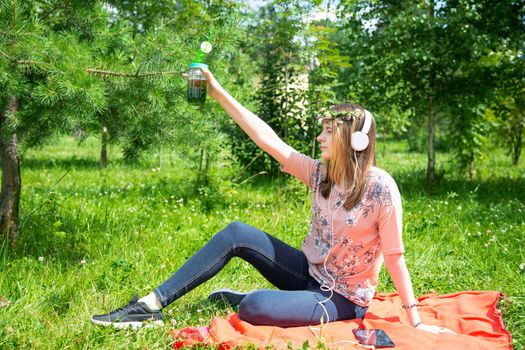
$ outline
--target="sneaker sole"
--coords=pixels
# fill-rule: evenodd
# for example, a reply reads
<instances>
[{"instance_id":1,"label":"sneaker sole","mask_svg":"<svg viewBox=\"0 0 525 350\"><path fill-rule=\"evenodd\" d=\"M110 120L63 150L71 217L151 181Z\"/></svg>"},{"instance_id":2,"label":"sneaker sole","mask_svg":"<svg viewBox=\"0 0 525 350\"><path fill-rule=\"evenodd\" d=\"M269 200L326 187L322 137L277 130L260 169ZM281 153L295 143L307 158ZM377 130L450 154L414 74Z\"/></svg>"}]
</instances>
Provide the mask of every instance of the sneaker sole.
<instances>
[{"instance_id":1,"label":"sneaker sole","mask_svg":"<svg viewBox=\"0 0 525 350\"><path fill-rule=\"evenodd\" d=\"M223 301L232 305L239 305L241 302L249 293L242 293L228 289L220 289L213 292L208 296L208 300L213 301Z\"/></svg>"},{"instance_id":2,"label":"sneaker sole","mask_svg":"<svg viewBox=\"0 0 525 350\"><path fill-rule=\"evenodd\" d=\"M96 320L91 317L91 322L95 324L107 327L112 326L117 329L126 329L130 328L134 330L140 328L150 328L163 326L164 322L160 320L142 322L138 321L130 322L113 322Z\"/></svg>"}]
</instances>

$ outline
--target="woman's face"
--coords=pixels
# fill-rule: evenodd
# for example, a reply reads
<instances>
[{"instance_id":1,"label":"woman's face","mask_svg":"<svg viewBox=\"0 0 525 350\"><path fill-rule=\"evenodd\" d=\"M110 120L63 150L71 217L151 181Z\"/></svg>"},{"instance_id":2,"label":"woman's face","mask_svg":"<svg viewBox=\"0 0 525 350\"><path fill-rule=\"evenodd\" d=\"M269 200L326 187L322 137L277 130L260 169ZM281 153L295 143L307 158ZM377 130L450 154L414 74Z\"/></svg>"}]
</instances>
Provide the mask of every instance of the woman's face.
<instances>
[{"instance_id":1,"label":"woman's face","mask_svg":"<svg viewBox=\"0 0 525 350\"><path fill-rule=\"evenodd\" d=\"M332 156L333 149L332 142L332 121L328 120L323 120L323 129L321 133L317 138L317 139L320 144L321 154L321 158L325 160L330 160Z\"/></svg>"}]
</instances>

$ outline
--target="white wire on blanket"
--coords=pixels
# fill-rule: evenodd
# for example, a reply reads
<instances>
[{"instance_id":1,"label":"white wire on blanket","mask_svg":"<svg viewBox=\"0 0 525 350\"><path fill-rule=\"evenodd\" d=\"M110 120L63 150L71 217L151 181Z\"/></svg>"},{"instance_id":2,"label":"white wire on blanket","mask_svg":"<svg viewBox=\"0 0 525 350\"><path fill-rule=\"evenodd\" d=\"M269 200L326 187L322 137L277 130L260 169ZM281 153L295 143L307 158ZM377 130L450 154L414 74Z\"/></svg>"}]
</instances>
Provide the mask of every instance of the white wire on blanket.
<instances>
[{"instance_id":1,"label":"white wire on blanket","mask_svg":"<svg viewBox=\"0 0 525 350\"><path fill-rule=\"evenodd\" d=\"M333 346L339 344L348 343L346 344L351 344L355 347L358 347L371 350L375 350L377 348L373 345L365 345L353 340L342 340L338 341L326 342L326 339L323 339L322 336L317 334L316 331L322 332L322 328L315 328L309 325L309 329L317 340L322 344L325 345L329 345Z\"/></svg>"}]
</instances>

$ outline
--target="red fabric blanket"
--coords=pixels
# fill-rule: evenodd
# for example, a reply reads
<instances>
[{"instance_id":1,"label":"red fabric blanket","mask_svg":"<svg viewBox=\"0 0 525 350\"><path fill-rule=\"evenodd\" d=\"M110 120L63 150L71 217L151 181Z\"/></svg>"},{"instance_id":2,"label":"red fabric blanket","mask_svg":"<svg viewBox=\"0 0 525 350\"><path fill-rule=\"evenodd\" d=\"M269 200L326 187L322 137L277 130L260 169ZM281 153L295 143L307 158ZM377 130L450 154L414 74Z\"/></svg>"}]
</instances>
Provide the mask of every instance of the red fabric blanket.
<instances>
[{"instance_id":1,"label":"red fabric blanket","mask_svg":"<svg viewBox=\"0 0 525 350\"><path fill-rule=\"evenodd\" d=\"M265 326L255 326L240 320L236 314L232 314L226 319L215 317L209 327L190 327L180 330L175 330L171 333L175 339L174 348L203 344L215 345L223 350L250 344L256 344L260 350L272 345L274 349L301 348L307 340L310 347L315 348L320 340L327 348L350 349L363 348L353 344L356 340L351 330L363 326L368 329L377 328L385 330L395 343L398 350L464 350L468 349L483 350L512 350L510 333L504 328L502 318L497 306L501 293L492 292L468 291L444 295L429 294L419 298L419 310L423 322L447 327L458 334L442 334L438 335L415 329L410 326L405 313L401 306L401 301L397 294L376 294L363 322L355 320L333 322L320 326L284 328Z\"/></svg>"}]
</instances>

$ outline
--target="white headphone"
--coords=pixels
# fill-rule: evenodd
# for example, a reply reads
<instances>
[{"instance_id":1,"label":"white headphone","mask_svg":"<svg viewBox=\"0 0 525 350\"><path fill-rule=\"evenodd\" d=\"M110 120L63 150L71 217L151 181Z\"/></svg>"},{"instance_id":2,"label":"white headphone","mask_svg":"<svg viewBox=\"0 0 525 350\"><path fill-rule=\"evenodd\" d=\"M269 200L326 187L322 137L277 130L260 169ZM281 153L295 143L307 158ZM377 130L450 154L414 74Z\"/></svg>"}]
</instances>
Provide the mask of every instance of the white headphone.
<instances>
[{"instance_id":1,"label":"white headphone","mask_svg":"<svg viewBox=\"0 0 525 350\"><path fill-rule=\"evenodd\" d=\"M369 140L368 133L370 130L372 123L372 119L373 119L372 115L369 111L365 109L365 119L363 127L360 131L355 131L352 135L351 140L351 144L352 148L356 151L362 151L367 148L369 144Z\"/></svg>"}]
</instances>

